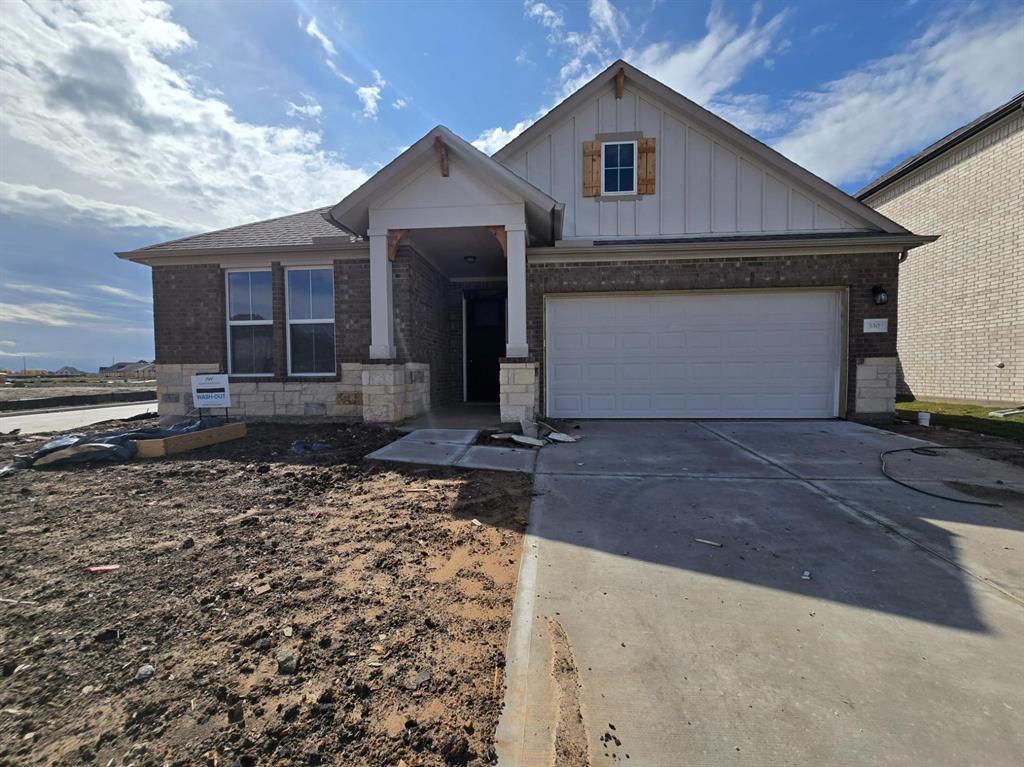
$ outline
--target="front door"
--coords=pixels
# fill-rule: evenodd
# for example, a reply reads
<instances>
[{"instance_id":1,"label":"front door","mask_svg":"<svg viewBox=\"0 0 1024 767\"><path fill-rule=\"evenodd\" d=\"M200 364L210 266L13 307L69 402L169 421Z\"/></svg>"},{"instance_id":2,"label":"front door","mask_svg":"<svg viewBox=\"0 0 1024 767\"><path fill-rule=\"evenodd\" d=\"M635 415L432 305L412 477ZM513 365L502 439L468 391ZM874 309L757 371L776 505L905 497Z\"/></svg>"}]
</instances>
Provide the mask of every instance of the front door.
<instances>
[{"instance_id":1,"label":"front door","mask_svg":"<svg viewBox=\"0 0 1024 767\"><path fill-rule=\"evenodd\" d=\"M465 294L466 345L466 388L467 402L497 402L499 398L499 360L504 355L506 342L505 315L505 296L491 290Z\"/></svg>"}]
</instances>

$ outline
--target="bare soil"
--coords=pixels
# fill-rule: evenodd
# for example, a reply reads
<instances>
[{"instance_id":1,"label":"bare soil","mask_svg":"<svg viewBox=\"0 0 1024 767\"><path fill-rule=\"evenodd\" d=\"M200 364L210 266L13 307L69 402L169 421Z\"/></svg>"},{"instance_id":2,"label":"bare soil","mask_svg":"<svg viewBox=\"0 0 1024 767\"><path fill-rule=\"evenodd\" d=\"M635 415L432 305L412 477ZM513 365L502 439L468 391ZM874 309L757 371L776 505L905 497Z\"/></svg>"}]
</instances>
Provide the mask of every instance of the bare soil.
<instances>
[{"instance_id":1,"label":"bare soil","mask_svg":"<svg viewBox=\"0 0 1024 767\"><path fill-rule=\"evenodd\" d=\"M155 388L155 381L139 381L137 382L114 382L107 384L96 382L77 384L30 385L26 386L0 385L0 401L12 401L30 399L38 399L78 395L104 394L139 391Z\"/></svg>"},{"instance_id":2,"label":"bare soil","mask_svg":"<svg viewBox=\"0 0 1024 767\"><path fill-rule=\"evenodd\" d=\"M493 762L492 742L503 693L504 653L531 487L528 476L376 464L362 457L398 435L375 427L318 424L305 426L253 425L248 438L158 460L20 472L0 483L0 764L198 765L408 765L485 764ZM0 442L0 465L42 443L42 439ZM328 442L334 449L299 456L288 451L293 439ZM89 573L87 566L120 564L111 572Z\"/></svg>"}]
</instances>

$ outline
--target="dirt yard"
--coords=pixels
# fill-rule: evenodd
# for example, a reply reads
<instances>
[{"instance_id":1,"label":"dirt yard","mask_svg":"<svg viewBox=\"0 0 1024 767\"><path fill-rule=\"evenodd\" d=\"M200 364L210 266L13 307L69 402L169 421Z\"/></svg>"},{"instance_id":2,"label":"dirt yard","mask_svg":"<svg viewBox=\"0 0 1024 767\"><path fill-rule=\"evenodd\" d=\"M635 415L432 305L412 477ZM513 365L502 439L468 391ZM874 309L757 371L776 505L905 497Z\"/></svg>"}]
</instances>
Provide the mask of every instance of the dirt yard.
<instances>
[{"instance_id":1,"label":"dirt yard","mask_svg":"<svg viewBox=\"0 0 1024 767\"><path fill-rule=\"evenodd\" d=\"M27 385L0 385L0 402L9 401L67 396L118 393L154 389L156 381L120 382L122 381L102 382L98 381L59 383L51 380L42 382L35 381Z\"/></svg>"},{"instance_id":2,"label":"dirt yard","mask_svg":"<svg viewBox=\"0 0 1024 767\"><path fill-rule=\"evenodd\" d=\"M253 426L247 439L155 461L21 472L0 482L0 764L199 765L404 765L489 764L501 700L505 645L531 488L528 478L519 475L389 466L362 461L362 456L396 436L371 426ZM0 466L43 440L0 441ZM331 450L300 456L288 451L293 439L329 442ZM120 564L114 572L90 573L87 566Z\"/></svg>"}]
</instances>

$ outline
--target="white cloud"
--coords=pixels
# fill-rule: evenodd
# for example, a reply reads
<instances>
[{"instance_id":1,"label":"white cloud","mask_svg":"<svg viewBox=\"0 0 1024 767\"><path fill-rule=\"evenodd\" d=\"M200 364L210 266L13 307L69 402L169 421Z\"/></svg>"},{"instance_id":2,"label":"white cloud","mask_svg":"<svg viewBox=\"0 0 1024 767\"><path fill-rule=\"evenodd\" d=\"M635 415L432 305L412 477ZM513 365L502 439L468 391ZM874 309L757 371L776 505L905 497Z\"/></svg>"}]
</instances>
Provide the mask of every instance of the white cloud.
<instances>
[{"instance_id":1,"label":"white cloud","mask_svg":"<svg viewBox=\"0 0 1024 767\"><path fill-rule=\"evenodd\" d=\"M382 88L387 84L378 70L373 70L374 84L360 87L356 89L356 94L363 106L363 115L368 118L375 120L379 113L379 103L381 99Z\"/></svg>"},{"instance_id":2,"label":"white cloud","mask_svg":"<svg viewBox=\"0 0 1024 767\"><path fill-rule=\"evenodd\" d=\"M319 42L328 57L333 57L337 55L337 51L332 41L320 30L315 17L312 17L304 28L306 34Z\"/></svg>"},{"instance_id":3,"label":"white cloud","mask_svg":"<svg viewBox=\"0 0 1024 767\"><path fill-rule=\"evenodd\" d=\"M42 325L53 327L68 327L80 325L82 321L94 320L99 321L112 319L104 315L89 311L77 306L59 303L41 302L17 304L0 303L0 322L23 323Z\"/></svg>"},{"instance_id":4,"label":"white cloud","mask_svg":"<svg viewBox=\"0 0 1024 767\"><path fill-rule=\"evenodd\" d=\"M13 282L5 279L3 283L3 287L8 290L12 290L21 293L49 295L69 299L77 298L77 294L67 290L55 288L54 287L22 282ZM5 343L14 343L12 342L0 342L0 344Z\"/></svg>"},{"instance_id":5,"label":"white cloud","mask_svg":"<svg viewBox=\"0 0 1024 767\"><path fill-rule=\"evenodd\" d=\"M20 358L23 357L35 357L46 356L49 354L45 352L10 351L4 350L0 350L0 357Z\"/></svg>"},{"instance_id":6,"label":"white cloud","mask_svg":"<svg viewBox=\"0 0 1024 767\"><path fill-rule=\"evenodd\" d=\"M524 11L527 17L535 19L543 26L550 30L555 30L565 25L564 18L559 12L542 2L535 2L532 0L524 0Z\"/></svg>"},{"instance_id":7,"label":"white cloud","mask_svg":"<svg viewBox=\"0 0 1024 767\"><path fill-rule=\"evenodd\" d=\"M621 45L622 34L629 25L624 15L608 0L590 0L588 9L589 17L594 28L609 35L617 45Z\"/></svg>"},{"instance_id":8,"label":"white cloud","mask_svg":"<svg viewBox=\"0 0 1024 767\"><path fill-rule=\"evenodd\" d=\"M340 70L331 59L327 59L326 63L329 69L338 77L350 85L355 85L355 80Z\"/></svg>"},{"instance_id":9,"label":"white cloud","mask_svg":"<svg viewBox=\"0 0 1024 767\"><path fill-rule=\"evenodd\" d=\"M392 103L392 108L396 110L400 110L404 109L407 105L407 101L402 98L396 98Z\"/></svg>"},{"instance_id":10,"label":"white cloud","mask_svg":"<svg viewBox=\"0 0 1024 767\"><path fill-rule=\"evenodd\" d=\"M15 341L7 340L0 340L0 346L11 348L17 346L17 343Z\"/></svg>"},{"instance_id":11,"label":"white cloud","mask_svg":"<svg viewBox=\"0 0 1024 767\"><path fill-rule=\"evenodd\" d=\"M287 102L287 112L288 116L295 116L307 118L319 122L323 112L322 105L313 97L305 93L300 93L306 103L298 105L290 101Z\"/></svg>"},{"instance_id":12,"label":"white cloud","mask_svg":"<svg viewBox=\"0 0 1024 767\"><path fill-rule=\"evenodd\" d=\"M60 209L112 225L174 227L185 231L226 226L307 209L337 200L368 178L365 171L348 165L335 153L322 148L322 133L293 127L278 127L240 120L220 97L209 94L200 78L185 72L185 55L194 42L186 30L171 19L171 6L161 3L109 2L91 4L56 4L32 9L26 3L7 3L0 17L0 75L4 83L4 119L0 124L0 140L5 144L4 204L22 206L37 214L52 202ZM39 178L46 178L46 189L36 185Z\"/></svg>"},{"instance_id":13,"label":"white cloud","mask_svg":"<svg viewBox=\"0 0 1024 767\"><path fill-rule=\"evenodd\" d=\"M786 13L782 11L763 23L759 22L758 9L756 5L746 26L742 28L724 12L720 3L714 2L706 18L706 33L698 40L678 46L663 42L652 44L630 54L631 61L646 73L693 100L714 110L716 97L727 92L740 81L749 68L787 44L779 38Z\"/></svg>"},{"instance_id":14,"label":"white cloud","mask_svg":"<svg viewBox=\"0 0 1024 767\"><path fill-rule=\"evenodd\" d=\"M57 189L40 187L27 184L11 184L0 180L0 212L27 215L59 223L74 221L96 224L102 226L163 228L181 232L198 232L203 230L203 226L190 221L174 220L137 206L110 203Z\"/></svg>"},{"instance_id":15,"label":"white cloud","mask_svg":"<svg viewBox=\"0 0 1024 767\"><path fill-rule=\"evenodd\" d=\"M548 29L553 53L562 59L554 103L507 129L499 126L483 131L473 143L484 152L492 153L514 138L559 102L590 80L616 56L626 58L647 73L694 100L722 114L747 130L775 128L780 123L763 96L729 93L751 66L766 59L770 53L781 52L788 45L781 37L781 30L786 14L784 10L761 24L759 20L759 6L755 6L748 23L742 28L726 15L719 0L715 0L706 18L706 32L699 40L677 44L660 42L634 49L625 45L623 37L631 30L628 18L609 0L588 0L588 29L566 31L561 24L546 24L547 17L528 0L524 6L527 17L538 19Z\"/></svg>"},{"instance_id":16,"label":"white cloud","mask_svg":"<svg viewBox=\"0 0 1024 767\"><path fill-rule=\"evenodd\" d=\"M100 284L95 284L91 286L92 289L113 297L144 304L151 304L152 300L150 296L146 295L142 295L118 287Z\"/></svg>"},{"instance_id":17,"label":"white cloud","mask_svg":"<svg viewBox=\"0 0 1024 767\"><path fill-rule=\"evenodd\" d=\"M1020 60L1021 42L1024 38L1024 23L1018 13L1008 12L982 19L960 13L939 20L897 54L871 62L811 92L798 94L788 106L796 124L772 145L783 154L835 184L862 181L886 169L900 157L924 147L928 143L1009 98L1020 89L1021 75Z\"/></svg>"}]
</instances>

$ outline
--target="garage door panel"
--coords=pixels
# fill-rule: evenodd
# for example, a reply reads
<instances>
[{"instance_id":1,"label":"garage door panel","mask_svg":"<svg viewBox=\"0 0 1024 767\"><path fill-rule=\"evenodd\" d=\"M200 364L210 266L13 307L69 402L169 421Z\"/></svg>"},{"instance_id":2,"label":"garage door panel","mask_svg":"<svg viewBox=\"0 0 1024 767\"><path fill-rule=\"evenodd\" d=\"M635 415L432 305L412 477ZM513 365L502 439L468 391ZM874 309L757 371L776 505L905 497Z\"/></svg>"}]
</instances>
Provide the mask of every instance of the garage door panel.
<instances>
[{"instance_id":1,"label":"garage door panel","mask_svg":"<svg viewBox=\"0 0 1024 767\"><path fill-rule=\"evenodd\" d=\"M550 343L547 351L549 415L563 417L830 417L837 414L839 327L839 295L836 291L781 292L752 291L740 293L674 294L549 298L546 313Z\"/></svg>"}]
</instances>

